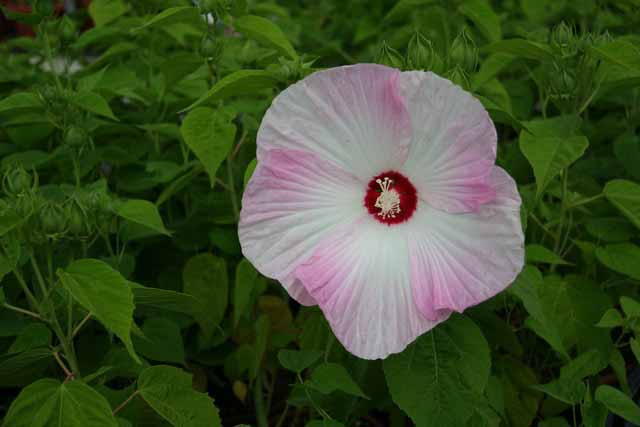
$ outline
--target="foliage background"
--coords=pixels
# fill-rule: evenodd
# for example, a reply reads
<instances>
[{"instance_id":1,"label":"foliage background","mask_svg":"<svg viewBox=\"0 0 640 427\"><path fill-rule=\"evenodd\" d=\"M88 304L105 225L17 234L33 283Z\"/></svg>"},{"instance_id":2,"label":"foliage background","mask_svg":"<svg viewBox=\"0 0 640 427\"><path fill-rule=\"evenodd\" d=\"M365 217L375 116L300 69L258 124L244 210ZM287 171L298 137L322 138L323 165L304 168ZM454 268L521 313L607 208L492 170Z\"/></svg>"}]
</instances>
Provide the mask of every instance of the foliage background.
<instances>
[{"instance_id":1,"label":"foliage background","mask_svg":"<svg viewBox=\"0 0 640 427\"><path fill-rule=\"evenodd\" d=\"M639 38L640 4L637 0L477 0L231 1L97 0L68 14L48 0L34 0L19 11L5 2L4 15L35 31L35 37L8 37L0 46L0 161L3 195L0 204L0 413L4 426L341 426L402 426L545 427L622 425L622 418L640 425L640 408L632 401L638 389L640 248ZM241 255L236 230L242 190L255 165L255 135L263 114L277 92L316 69L358 62L378 62L404 69L427 69L446 76L481 98L499 130L498 163L516 179L524 201L522 216L527 238L527 266L509 290L424 334L404 352L382 361L363 361L348 354L335 339L318 309L298 307L277 283L261 277Z\"/></svg>"}]
</instances>

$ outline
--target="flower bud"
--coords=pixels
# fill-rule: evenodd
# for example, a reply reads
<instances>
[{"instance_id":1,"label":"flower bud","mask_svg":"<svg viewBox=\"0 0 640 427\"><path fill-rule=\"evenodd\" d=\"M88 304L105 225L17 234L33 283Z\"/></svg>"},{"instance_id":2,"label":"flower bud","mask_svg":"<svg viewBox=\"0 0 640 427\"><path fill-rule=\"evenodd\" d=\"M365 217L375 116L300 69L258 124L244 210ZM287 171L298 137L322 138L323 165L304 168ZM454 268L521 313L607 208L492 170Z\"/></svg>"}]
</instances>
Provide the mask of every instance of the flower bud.
<instances>
[{"instance_id":1,"label":"flower bud","mask_svg":"<svg viewBox=\"0 0 640 427\"><path fill-rule=\"evenodd\" d=\"M49 203L45 204L40 211L40 228L43 234L49 237L56 237L66 232L68 223L65 213L61 206L50 201Z\"/></svg>"},{"instance_id":2,"label":"flower bud","mask_svg":"<svg viewBox=\"0 0 640 427\"><path fill-rule=\"evenodd\" d=\"M68 230L74 237L87 237L90 233L90 229L87 216L83 209L76 200L72 200L66 207L65 210L68 226Z\"/></svg>"},{"instance_id":3,"label":"flower bud","mask_svg":"<svg viewBox=\"0 0 640 427\"><path fill-rule=\"evenodd\" d=\"M60 22L59 31L61 39L65 42L69 42L74 40L76 35L76 31L77 29L75 24L69 16L64 15Z\"/></svg>"},{"instance_id":4,"label":"flower bud","mask_svg":"<svg viewBox=\"0 0 640 427\"><path fill-rule=\"evenodd\" d=\"M441 58L434 49L431 41L418 32L416 32L409 41L407 53L407 65L410 69L419 70L433 71L441 74L443 66Z\"/></svg>"},{"instance_id":5,"label":"flower bud","mask_svg":"<svg viewBox=\"0 0 640 427\"><path fill-rule=\"evenodd\" d=\"M202 39L200 51L202 56L206 58L210 61L214 63L218 61L222 55L224 48L224 40L219 37L215 37L209 34Z\"/></svg>"},{"instance_id":6,"label":"flower bud","mask_svg":"<svg viewBox=\"0 0 640 427\"><path fill-rule=\"evenodd\" d=\"M64 137L64 143L71 147L81 147L90 139L88 134L85 129L78 127L74 126L66 130Z\"/></svg>"},{"instance_id":7,"label":"flower bud","mask_svg":"<svg viewBox=\"0 0 640 427\"><path fill-rule=\"evenodd\" d=\"M563 21L552 30L551 37L551 43L553 47L559 50L562 54L567 54L571 52L574 39L574 30Z\"/></svg>"},{"instance_id":8,"label":"flower bud","mask_svg":"<svg viewBox=\"0 0 640 427\"><path fill-rule=\"evenodd\" d=\"M379 64L386 65L395 68L402 69L404 66L404 60L400 54L394 49L387 45L386 42L383 42L376 59L375 62Z\"/></svg>"},{"instance_id":9,"label":"flower bud","mask_svg":"<svg viewBox=\"0 0 640 427\"><path fill-rule=\"evenodd\" d=\"M469 90L471 86L468 76L465 70L460 67L461 66L457 66L447 72L446 78L453 82L455 84L461 87L466 90Z\"/></svg>"},{"instance_id":10,"label":"flower bud","mask_svg":"<svg viewBox=\"0 0 640 427\"><path fill-rule=\"evenodd\" d=\"M463 70L467 72L474 72L478 63L478 52L475 43L466 30L464 28L454 40L449 51L449 68L455 67L456 65L462 67Z\"/></svg>"},{"instance_id":11,"label":"flower bud","mask_svg":"<svg viewBox=\"0 0 640 427\"><path fill-rule=\"evenodd\" d=\"M21 167L10 169L5 175L3 181L3 188L6 194L10 196L17 196L28 191L32 188L33 182L32 176L25 170Z\"/></svg>"}]
</instances>

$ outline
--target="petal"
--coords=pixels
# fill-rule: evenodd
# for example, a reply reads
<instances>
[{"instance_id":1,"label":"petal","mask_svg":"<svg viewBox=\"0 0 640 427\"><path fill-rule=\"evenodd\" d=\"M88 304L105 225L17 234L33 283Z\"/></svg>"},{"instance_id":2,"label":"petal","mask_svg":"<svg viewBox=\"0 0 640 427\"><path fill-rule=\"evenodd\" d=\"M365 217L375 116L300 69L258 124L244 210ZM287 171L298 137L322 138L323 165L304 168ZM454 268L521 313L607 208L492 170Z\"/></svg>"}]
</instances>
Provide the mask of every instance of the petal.
<instances>
[{"instance_id":1,"label":"petal","mask_svg":"<svg viewBox=\"0 0 640 427\"><path fill-rule=\"evenodd\" d=\"M265 276L279 280L289 291L292 297L308 304L314 303L291 275L296 266L309 257L320 240L337 225L352 222L357 216L366 214L362 202L364 184L360 183L350 174L310 153L285 150L273 150L263 155L243 195L239 227L239 238L244 256Z\"/></svg>"},{"instance_id":2,"label":"petal","mask_svg":"<svg viewBox=\"0 0 640 427\"><path fill-rule=\"evenodd\" d=\"M414 71L402 73L400 79L400 92L406 100L411 119L413 136L408 159L402 170L413 182L422 198L432 206L445 211L455 213L476 211L480 205L494 199L495 193L487 182L496 158L497 134L492 121L481 103L470 94L451 82L432 73Z\"/></svg>"},{"instance_id":3,"label":"petal","mask_svg":"<svg viewBox=\"0 0 640 427\"><path fill-rule=\"evenodd\" d=\"M399 71L385 66L369 64L360 64L329 69L315 73L288 88L277 97L265 115L257 136L258 160L269 150L276 148L292 149L312 152L342 168L353 172L357 177L368 180L382 170L395 169L403 164L407 156L411 132L408 113L398 91Z\"/></svg>"},{"instance_id":4,"label":"petal","mask_svg":"<svg viewBox=\"0 0 640 427\"><path fill-rule=\"evenodd\" d=\"M425 317L436 320L445 312L455 311L460 312L499 293L511 284L524 265L524 236L522 231L520 215L520 199L515 182L505 171L495 166L488 180L498 195L493 201L481 206L477 212L461 214L451 214L435 209L423 203L416 212L415 221L411 223L415 231L409 243L412 288L416 304Z\"/></svg>"},{"instance_id":5,"label":"petal","mask_svg":"<svg viewBox=\"0 0 640 427\"><path fill-rule=\"evenodd\" d=\"M428 320L422 316L413 300L410 278L407 225L401 224L391 227L381 224L370 217L365 217L354 224L337 230L321 243L311 258L297 268L295 274L318 303L336 336L347 350L359 357L367 359L385 358L390 354L400 352L417 337L448 317L447 312L435 321Z\"/></svg>"}]
</instances>

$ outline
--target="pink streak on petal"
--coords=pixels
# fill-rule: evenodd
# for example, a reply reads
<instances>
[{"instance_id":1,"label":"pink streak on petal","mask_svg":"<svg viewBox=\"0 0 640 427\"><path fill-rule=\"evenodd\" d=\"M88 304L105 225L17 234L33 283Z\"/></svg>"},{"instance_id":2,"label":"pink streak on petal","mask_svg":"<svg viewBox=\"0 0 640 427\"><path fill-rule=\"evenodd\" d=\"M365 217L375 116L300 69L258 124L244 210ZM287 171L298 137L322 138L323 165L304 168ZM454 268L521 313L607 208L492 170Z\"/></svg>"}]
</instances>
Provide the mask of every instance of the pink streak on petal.
<instances>
[{"instance_id":1,"label":"pink streak on petal","mask_svg":"<svg viewBox=\"0 0 640 427\"><path fill-rule=\"evenodd\" d=\"M442 312L455 311L460 312L499 293L511 284L524 265L524 239L520 218L520 198L514 181L501 168L493 167L489 180L496 193L495 199L481 206L477 212L453 215L433 209L425 205L415 223L416 232L409 242L412 286L415 303L426 318L437 319Z\"/></svg>"}]
</instances>

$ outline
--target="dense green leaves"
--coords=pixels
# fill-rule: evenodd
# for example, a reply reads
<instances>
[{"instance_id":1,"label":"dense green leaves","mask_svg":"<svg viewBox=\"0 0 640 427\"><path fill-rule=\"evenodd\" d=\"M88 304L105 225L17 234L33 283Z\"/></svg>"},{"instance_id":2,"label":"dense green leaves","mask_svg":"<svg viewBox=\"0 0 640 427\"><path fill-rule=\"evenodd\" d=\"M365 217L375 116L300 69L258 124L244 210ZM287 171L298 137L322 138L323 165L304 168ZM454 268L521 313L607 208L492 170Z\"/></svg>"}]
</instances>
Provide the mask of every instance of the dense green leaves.
<instances>
[{"instance_id":1,"label":"dense green leaves","mask_svg":"<svg viewBox=\"0 0 640 427\"><path fill-rule=\"evenodd\" d=\"M146 227L160 234L169 234L163 223L162 219L155 205L145 200L127 200L117 204L115 210L118 216L132 222Z\"/></svg>"},{"instance_id":2,"label":"dense green leaves","mask_svg":"<svg viewBox=\"0 0 640 427\"><path fill-rule=\"evenodd\" d=\"M464 425L473 414L488 381L490 363L489 350L483 334L474 323L466 317L456 316L420 337L403 352L396 355L392 355L384 361L384 373L394 402L409 415L417 426L455 426ZM422 397L429 396L429 400Z\"/></svg>"},{"instance_id":3,"label":"dense green leaves","mask_svg":"<svg viewBox=\"0 0 640 427\"><path fill-rule=\"evenodd\" d=\"M630 398L622 392L610 386L602 385L596 389L595 396L596 400L605 405L609 410L634 424L640 424L640 407Z\"/></svg>"},{"instance_id":4,"label":"dense green leaves","mask_svg":"<svg viewBox=\"0 0 640 427\"><path fill-rule=\"evenodd\" d=\"M322 356L322 352L311 350L292 350L282 349L278 354L278 359L283 367L298 374L315 363Z\"/></svg>"},{"instance_id":5,"label":"dense green leaves","mask_svg":"<svg viewBox=\"0 0 640 427\"><path fill-rule=\"evenodd\" d=\"M640 265L638 261L640 258L640 247L630 243L611 244L603 248L597 248L595 253L599 261L609 268L615 271L629 276L638 280L640 280Z\"/></svg>"},{"instance_id":6,"label":"dense green leaves","mask_svg":"<svg viewBox=\"0 0 640 427\"><path fill-rule=\"evenodd\" d=\"M97 427L118 427L117 422L106 399L96 391L79 380L64 383L51 379L42 379L24 388L11 406L4 420L3 427L85 427L90 425Z\"/></svg>"},{"instance_id":7,"label":"dense green leaves","mask_svg":"<svg viewBox=\"0 0 640 427\"><path fill-rule=\"evenodd\" d=\"M311 379L311 386L321 392L327 394L339 390L348 394L365 398L366 396L352 378L344 367L338 364L332 363L324 363L314 369Z\"/></svg>"},{"instance_id":8,"label":"dense green leaves","mask_svg":"<svg viewBox=\"0 0 640 427\"><path fill-rule=\"evenodd\" d=\"M212 188L215 184L216 174L217 170L228 154L233 145L236 132L236 128L231 122L231 117L221 114L210 108L198 108L189 112L184 121L181 127L181 133L186 143L202 163L209 176Z\"/></svg>"}]
</instances>

